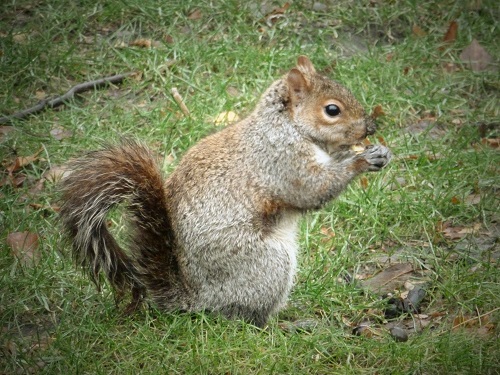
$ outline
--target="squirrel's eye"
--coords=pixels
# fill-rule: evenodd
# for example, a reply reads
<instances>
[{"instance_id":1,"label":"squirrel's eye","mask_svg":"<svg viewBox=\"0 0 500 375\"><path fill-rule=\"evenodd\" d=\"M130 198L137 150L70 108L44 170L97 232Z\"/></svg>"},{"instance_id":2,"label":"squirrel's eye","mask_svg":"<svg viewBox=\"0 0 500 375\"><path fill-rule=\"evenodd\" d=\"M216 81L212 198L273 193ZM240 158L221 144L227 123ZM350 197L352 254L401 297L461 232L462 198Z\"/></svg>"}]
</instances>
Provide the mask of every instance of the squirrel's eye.
<instances>
[{"instance_id":1,"label":"squirrel's eye","mask_svg":"<svg viewBox=\"0 0 500 375\"><path fill-rule=\"evenodd\" d=\"M337 105L333 104L328 104L330 105L325 106L325 111L328 116L333 117L337 116L341 113L340 109Z\"/></svg>"}]
</instances>

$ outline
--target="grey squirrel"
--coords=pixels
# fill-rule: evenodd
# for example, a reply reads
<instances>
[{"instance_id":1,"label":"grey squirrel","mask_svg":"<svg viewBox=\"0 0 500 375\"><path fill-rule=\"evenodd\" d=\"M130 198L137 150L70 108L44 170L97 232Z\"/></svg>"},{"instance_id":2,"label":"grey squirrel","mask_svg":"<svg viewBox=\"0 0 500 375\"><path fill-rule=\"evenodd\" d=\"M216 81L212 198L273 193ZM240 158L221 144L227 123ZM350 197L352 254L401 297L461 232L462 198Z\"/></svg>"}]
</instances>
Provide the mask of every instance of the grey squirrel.
<instances>
[{"instance_id":1,"label":"grey squirrel","mask_svg":"<svg viewBox=\"0 0 500 375\"><path fill-rule=\"evenodd\" d=\"M146 297L163 310L199 311L204 310L220 313L229 318L241 319L258 326L264 326L270 317L284 306L293 284L297 266L297 234L299 217L308 210L318 209L341 193L351 180L362 172L379 170L389 162L392 153L383 145L371 145L355 150L367 135L375 133L376 126L351 93L343 86L317 73L308 57L300 56L296 66L270 86L247 118L201 140L188 150L172 174L164 178L154 154L139 141L127 140L87 154L68 164L72 173L61 182L62 200L60 215L64 228L72 242L74 257L99 286L99 273L103 272L119 296L132 292L132 310ZM106 217L111 207L126 202L132 231L126 251L120 247L107 229Z\"/></svg>"}]
</instances>

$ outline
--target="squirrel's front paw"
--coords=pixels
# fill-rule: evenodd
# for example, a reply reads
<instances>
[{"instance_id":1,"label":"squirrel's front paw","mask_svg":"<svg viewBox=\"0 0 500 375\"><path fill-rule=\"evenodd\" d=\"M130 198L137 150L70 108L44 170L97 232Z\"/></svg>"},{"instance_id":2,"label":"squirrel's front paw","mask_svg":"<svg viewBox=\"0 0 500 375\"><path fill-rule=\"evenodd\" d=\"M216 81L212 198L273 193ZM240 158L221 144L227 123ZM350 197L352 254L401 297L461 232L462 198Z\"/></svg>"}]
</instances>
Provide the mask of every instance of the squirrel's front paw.
<instances>
[{"instance_id":1,"label":"squirrel's front paw","mask_svg":"<svg viewBox=\"0 0 500 375\"><path fill-rule=\"evenodd\" d=\"M369 145L360 155L367 161L369 165L368 170L371 171L378 171L386 165L387 165L392 157L392 153L387 147L380 145Z\"/></svg>"}]
</instances>

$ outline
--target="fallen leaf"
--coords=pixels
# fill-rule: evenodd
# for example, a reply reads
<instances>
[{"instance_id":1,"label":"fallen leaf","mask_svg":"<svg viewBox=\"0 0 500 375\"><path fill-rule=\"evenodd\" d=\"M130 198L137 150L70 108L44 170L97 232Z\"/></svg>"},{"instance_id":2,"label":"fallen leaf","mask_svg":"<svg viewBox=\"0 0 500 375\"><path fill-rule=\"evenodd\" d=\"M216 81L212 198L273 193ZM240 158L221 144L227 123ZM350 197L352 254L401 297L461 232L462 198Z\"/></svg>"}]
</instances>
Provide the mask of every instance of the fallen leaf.
<instances>
[{"instance_id":1,"label":"fallen leaf","mask_svg":"<svg viewBox=\"0 0 500 375\"><path fill-rule=\"evenodd\" d=\"M43 148L40 148L35 154L28 156L20 156L16 157L12 163L6 169L10 176L13 173L37 160L38 160L38 156L43 150Z\"/></svg>"},{"instance_id":2,"label":"fallen leaf","mask_svg":"<svg viewBox=\"0 0 500 375\"><path fill-rule=\"evenodd\" d=\"M14 34L12 38L14 42L21 44L27 43L26 42L28 38L29 34L25 33L20 33L18 34Z\"/></svg>"},{"instance_id":3,"label":"fallen leaf","mask_svg":"<svg viewBox=\"0 0 500 375\"><path fill-rule=\"evenodd\" d=\"M287 2L281 7L278 7L274 9L272 13L275 14L282 14L286 12L289 8L291 3Z\"/></svg>"},{"instance_id":4,"label":"fallen leaf","mask_svg":"<svg viewBox=\"0 0 500 375\"><path fill-rule=\"evenodd\" d=\"M200 9L195 9L188 15L188 19L193 20L197 20L201 19L203 15Z\"/></svg>"},{"instance_id":5,"label":"fallen leaf","mask_svg":"<svg viewBox=\"0 0 500 375\"><path fill-rule=\"evenodd\" d=\"M126 48L127 46L127 44L122 40L120 40L116 42L113 45L113 47L119 49Z\"/></svg>"},{"instance_id":6,"label":"fallen leaf","mask_svg":"<svg viewBox=\"0 0 500 375\"><path fill-rule=\"evenodd\" d=\"M441 66L447 73L453 73L459 71L460 71L460 67L456 64L452 62L443 62L442 61Z\"/></svg>"},{"instance_id":7,"label":"fallen leaf","mask_svg":"<svg viewBox=\"0 0 500 375\"><path fill-rule=\"evenodd\" d=\"M141 82L143 77L143 72L141 71L136 71L131 74L130 75L128 79L132 79L136 82Z\"/></svg>"},{"instance_id":8,"label":"fallen leaf","mask_svg":"<svg viewBox=\"0 0 500 375\"><path fill-rule=\"evenodd\" d=\"M174 38L170 35L168 34L163 37L164 42L168 44L173 44L174 42Z\"/></svg>"},{"instance_id":9,"label":"fallen leaf","mask_svg":"<svg viewBox=\"0 0 500 375\"><path fill-rule=\"evenodd\" d=\"M413 34L419 37L423 37L427 35L427 33L421 28L417 25L413 25L412 30Z\"/></svg>"},{"instance_id":10,"label":"fallen leaf","mask_svg":"<svg viewBox=\"0 0 500 375\"><path fill-rule=\"evenodd\" d=\"M481 196L478 194L470 194L470 195L466 197L465 202L470 205L474 205L479 204L481 200Z\"/></svg>"},{"instance_id":11,"label":"fallen leaf","mask_svg":"<svg viewBox=\"0 0 500 375\"><path fill-rule=\"evenodd\" d=\"M42 90L37 90L35 93L35 97L39 100L44 100L47 96L47 94Z\"/></svg>"},{"instance_id":12,"label":"fallen leaf","mask_svg":"<svg viewBox=\"0 0 500 375\"><path fill-rule=\"evenodd\" d=\"M477 233L480 228L481 228L481 224L479 223L474 224L472 227L458 226L452 226L444 222L442 231L441 231L445 238L453 240L461 239L467 235Z\"/></svg>"},{"instance_id":13,"label":"fallen leaf","mask_svg":"<svg viewBox=\"0 0 500 375\"><path fill-rule=\"evenodd\" d=\"M37 160L38 160L38 156L40 152L39 150L36 154L30 156L24 157L17 157L16 160L18 162L14 163L21 168L30 164Z\"/></svg>"},{"instance_id":14,"label":"fallen leaf","mask_svg":"<svg viewBox=\"0 0 500 375\"><path fill-rule=\"evenodd\" d=\"M378 137L377 135L377 139L380 144L384 146L387 146L387 144L384 137L379 135Z\"/></svg>"},{"instance_id":15,"label":"fallen leaf","mask_svg":"<svg viewBox=\"0 0 500 375\"><path fill-rule=\"evenodd\" d=\"M445 129L436 123L435 119L431 118L427 118L417 122L409 125L403 129L403 132L410 134L414 136L426 136L432 139L439 139L443 137L446 133Z\"/></svg>"},{"instance_id":16,"label":"fallen leaf","mask_svg":"<svg viewBox=\"0 0 500 375\"><path fill-rule=\"evenodd\" d=\"M481 141L482 144L489 147L494 148L496 149L500 147L500 138L482 138Z\"/></svg>"},{"instance_id":17,"label":"fallen leaf","mask_svg":"<svg viewBox=\"0 0 500 375\"><path fill-rule=\"evenodd\" d=\"M48 181L53 183L57 183L59 181L63 178L69 175L71 172L67 167L63 166L52 165L50 169L45 172L42 176L44 178Z\"/></svg>"},{"instance_id":18,"label":"fallen leaf","mask_svg":"<svg viewBox=\"0 0 500 375\"><path fill-rule=\"evenodd\" d=\"M447 31L443 38L443 42L447 43L451 43L455 41L457 37L458 27L458 23L455 21L451 21Z\"/></svg>"},{"instance_id":19,"label":"fallen leaf","mask_svg":"<svg viewBox=\"0 0 500 375\"><path fill-rule=\"evenodd\" d=\"M377 118L385 115L385 113L381 105L376 105L373 110L370 116L371 116L372 119L376 119Z\"/></svg>"},{"instance_id":20,"label":"fallen leaf","mask_svg":"<svg viewBox=\"0 0 500 375\"><path fill-rule=\"evenodd\" d=\"M53 128L50 132L50 134L54 139L58 140L61 140L72 137L73 133L69 130L59 127L55 127L57 128Z\"/></svg>"},{"instance_id":21,"label":"fallen leaf","mask_svg":"<svg viewBox=\"0 0 500 375\"><path fill-rule=\"evenodd\" d=\"M274 8L272 12L271 12L265 17L265 21L268 26L271 27L276 23L279 19L284 17L284 13L288 10L290 6L290 5L289 1L281 7Z\"/></svg>"},{"instance_id":22,"label":"fallen leaf","mask_svg":"<svg viewBox=\"0 0 500 375\"><path fill-rule=\"evenodd\" d=\"M360 183L361 187L365 190L367 189L369 184L368 182L368 178L365 176L361 176L360 179Z\"/></svg>"},{"instance_id":23,"label":"fallen leaf","mask_svg":"<svg viewBox=\"0 0 500 375\"><path fill-rule=\"evenodd\" d=\"M146 39L140 38L142 39L137 39L129 43L129 46L131 46L143 48L151 48L153 43L152 42L150 39Z\"/></svg>"},{"instance_id":24,"label":"fallen leaf","mask_svg":"<svg viewBox=\"0 0 500 375\"><path fill-rule=\"evenodd\" d=\"M31 265L39 261L41 255L38 250L39 242L39 238L37 234L29 232L13 232L8 234L6 240L7 244L11 249L13 255L17 258L25 265Z\"/></svg>"},{"instance_id":25,"label":"fallen leaf","mask_svg":"<svg viewBox=\"0 0 500 375\"><path fill-rule=\"evenodd\" d=\"M335 232L329 227L321 227L320 229L320 233L325 237L320 240L324 243L327 242L333 238L335 237Z\"/></svg>"},{"instance_id":26,"label":"fallen leaf","mask_svg":"<svg viewBox=\"0 0 500 375\"><path fill-rule=\"evenodd\" d=\"M413 267L411 263L396 263L385 269L371 278L361 281L362 286L374 292L381 293L387 293L395 290L400 287L402 287L409 278L412 271L413 271Z\"/></svg>"},{"instance_id":27,"label":"fallen leaf","mask_svg":"<svg viewBox=\"0 0 500 375\"><path fill-rule=\"evenodd\" d=\"M492 64L493 60L491 56L479 43L475 38L469 46L464 49L460 55L460 60L466 65L474 72L479 72L493 69L494 68Z\"/></svg>"},{"instance_id":28,"label":"fallen leaf","mask_svg":"<svg viewBox=\"0 0 500 375\"><path fill-rule=\"evenodd\" d=\"M15 175L10 175L0 180L0 187L3 186L9 185L14 187L18 187L22 185L26 179L27 178L25 175L21 174L17 174L14 176Z\"/></svg>"}]
</instances>

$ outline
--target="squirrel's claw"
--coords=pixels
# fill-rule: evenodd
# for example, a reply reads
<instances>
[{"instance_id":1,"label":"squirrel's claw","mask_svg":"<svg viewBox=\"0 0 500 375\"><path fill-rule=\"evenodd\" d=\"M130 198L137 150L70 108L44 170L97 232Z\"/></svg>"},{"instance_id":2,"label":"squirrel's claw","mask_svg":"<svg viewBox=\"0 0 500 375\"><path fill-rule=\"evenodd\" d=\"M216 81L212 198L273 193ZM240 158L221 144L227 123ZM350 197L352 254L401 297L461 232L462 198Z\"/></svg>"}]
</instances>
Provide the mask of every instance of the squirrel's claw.
<instances>
[{"instance_id":1,"label":"squirrel's claw","mask_svg":"<svg viewBox=\"0 0 500 375\"><path fill-rule=\"evenodd\" d=\"M391 151L386 147L382 145L368 145L365 149L361 156L367 161L369 165L368 170L371 171L378 171L388 164L392 157Z\"/></svg>"}]
</instances>

